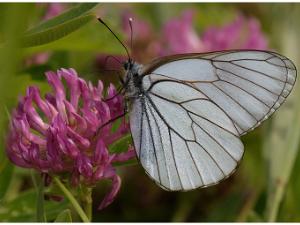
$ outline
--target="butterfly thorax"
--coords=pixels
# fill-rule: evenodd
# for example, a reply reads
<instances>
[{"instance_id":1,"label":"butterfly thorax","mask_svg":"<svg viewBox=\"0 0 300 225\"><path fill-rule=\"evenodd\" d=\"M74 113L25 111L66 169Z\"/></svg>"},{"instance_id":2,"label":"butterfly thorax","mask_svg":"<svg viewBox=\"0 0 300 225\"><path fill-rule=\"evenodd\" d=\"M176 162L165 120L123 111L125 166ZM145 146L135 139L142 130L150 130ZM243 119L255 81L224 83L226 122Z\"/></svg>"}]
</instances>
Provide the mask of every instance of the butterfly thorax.
<instances>
[{"instance_id":1,"label":"butterfly thorax","mask_svg":"<svg viewBox=\"0 0 300 225\"><path fill-rule=\"evenodd\" d=\"M142 80L141 71L142 65L137 63L130 60L129 60L123 64L126 71L125 76L124 85L125 93L125 97L128 98L136 98L140 96L143 92L142 84Z\"/></svg>"}]
</instances>

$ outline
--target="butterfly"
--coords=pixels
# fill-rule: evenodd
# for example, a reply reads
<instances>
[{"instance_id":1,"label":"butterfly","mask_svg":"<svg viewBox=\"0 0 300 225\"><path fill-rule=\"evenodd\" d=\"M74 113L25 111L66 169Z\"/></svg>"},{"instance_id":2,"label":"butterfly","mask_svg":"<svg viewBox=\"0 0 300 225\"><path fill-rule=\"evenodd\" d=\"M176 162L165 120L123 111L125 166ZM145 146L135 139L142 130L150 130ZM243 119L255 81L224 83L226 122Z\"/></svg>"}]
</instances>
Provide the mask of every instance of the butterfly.
<instances>
[{"instance_id":1,"label":"butterfly","mask_svg":"<svg viewBox=\"0 0 300 225\"><path fill-rule=\"evenodd\" d=\"M297 72L294 63L286 57L274 52L257 50L229 50L216 52L173 55L159 58L144 66L137 63L130 58L124 63L125 75L123 82L123 92L125 97L129 102L129 114L130 128L137 157L145 172L163 189L171 191L185 191L216 184L228 177L235 171L244 154L244 145L239 138L258 126L279 108L291 92L296 80Z\"/></svg>"}]
</instances>

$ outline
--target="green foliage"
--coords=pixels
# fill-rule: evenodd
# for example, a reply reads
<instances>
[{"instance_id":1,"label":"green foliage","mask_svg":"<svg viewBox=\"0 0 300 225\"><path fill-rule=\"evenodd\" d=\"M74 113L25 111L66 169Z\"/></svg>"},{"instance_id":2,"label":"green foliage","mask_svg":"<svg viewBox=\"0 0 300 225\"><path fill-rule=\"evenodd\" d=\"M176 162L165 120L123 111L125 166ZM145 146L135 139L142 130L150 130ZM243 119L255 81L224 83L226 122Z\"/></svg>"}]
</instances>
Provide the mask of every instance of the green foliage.
<instances>
[{"instance_id":1,"label":"green foliage","mask_svg":"<svg viewBox=\"0 0 300 225\"><path fill-rule=\"evenodd\" d=\"M13 173L14 166L7 160L4 159L2 162L2 163L0 166L0 201L1 202L5 196L6 193L9 187L10 183Z\"/></svg>"},{"instance_id":2,"label":"green foliage","mask_svg":"<svg viewBox=\"0 0 300 225\"><path fill-rule=\"evenodd\" d=\"M31 189L31 190L20 192L16 198L10 201L1 204L0 209L0 221L5 222L32 222L36 221L36 193L35 189ZM46 201L44 205L46 214L48 221L54 220L57 216L57 214L61 212L67 205L66 201L60 202Z\"/></svg>"}]
</instances>

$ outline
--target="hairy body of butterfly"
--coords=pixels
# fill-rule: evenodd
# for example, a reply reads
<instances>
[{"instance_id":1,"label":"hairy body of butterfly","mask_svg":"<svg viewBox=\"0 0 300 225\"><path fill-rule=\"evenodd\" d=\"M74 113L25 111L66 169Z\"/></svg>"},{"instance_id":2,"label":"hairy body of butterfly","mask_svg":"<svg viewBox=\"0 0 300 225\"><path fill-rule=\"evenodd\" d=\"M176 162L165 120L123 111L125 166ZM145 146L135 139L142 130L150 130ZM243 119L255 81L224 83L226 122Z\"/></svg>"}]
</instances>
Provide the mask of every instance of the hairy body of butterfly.
<instances>
[{"instance_id":1,"label":"hairy body of butterfly","mask_svg":"<svg viewBox=\"0 0 300 225\"><path fill-rule=\"evenodd\" d=\"M189 54L177 55L161 58L144 67L130 60L123 65L126 71L124 83L125 96L130 104L130 126L137 157L148 175L162 188L172 191L182 190L184 191L216 184L233 173L243 156L244 150L240 137L256 127L273 113L284 101L291 91L296 79L296 68L290 60L283 56L273 52L249 50L234 50L199 54Z\"/></svg>"}]
</instances>

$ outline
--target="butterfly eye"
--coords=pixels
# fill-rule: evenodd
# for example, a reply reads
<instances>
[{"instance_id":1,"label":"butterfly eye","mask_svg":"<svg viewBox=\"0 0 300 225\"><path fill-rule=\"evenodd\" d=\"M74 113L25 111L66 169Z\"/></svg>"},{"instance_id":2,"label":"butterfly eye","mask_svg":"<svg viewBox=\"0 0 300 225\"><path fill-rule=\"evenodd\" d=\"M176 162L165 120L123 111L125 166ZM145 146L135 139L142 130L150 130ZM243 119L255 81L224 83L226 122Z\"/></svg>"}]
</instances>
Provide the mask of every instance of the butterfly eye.
<instances>
[{"instance_id":1,"label":"butterfly eye","mask_svg":"<svg viewBox=\"0 0 300 225\"><path fill-rule=\"evenodd\" d=\"M125 62L124 65L123 65L125 70L128 70L129 68L129 63L127 62Z\"/></svg>"}]
</instances>

